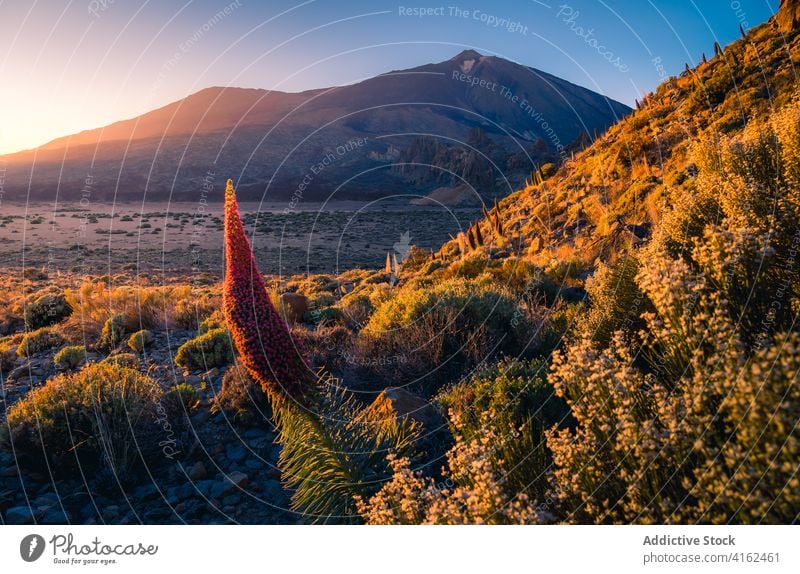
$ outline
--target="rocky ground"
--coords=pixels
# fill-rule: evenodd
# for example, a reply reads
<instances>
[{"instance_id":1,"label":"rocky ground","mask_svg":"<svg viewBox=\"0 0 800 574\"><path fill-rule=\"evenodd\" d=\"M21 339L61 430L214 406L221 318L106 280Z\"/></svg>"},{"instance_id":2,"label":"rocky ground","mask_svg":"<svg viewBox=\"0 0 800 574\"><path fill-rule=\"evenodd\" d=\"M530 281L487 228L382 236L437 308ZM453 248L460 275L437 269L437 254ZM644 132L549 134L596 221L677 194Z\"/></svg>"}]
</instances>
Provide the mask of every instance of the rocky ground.
<instances>
[{"instance_id":1,"label":"rocky ground","mask_svg":"<svg viewBox=\"0 0 800 574\"><path fill-rule=\"evenodd\" d=\"M224 411L214 412L214 395L219 392L225 369L189 373L167 366L173 364L170 352L194 335L191 331L160 334L141 367L166 387L176 382L186 382L199 389L200 403L180 421L170 421L176 431L178 453L142 470L132 482L121 485L111 477L95 474L79 476L72 479L52 478L48 472L20 472L13 453L0 451L0 521L7 524L113 524L216 523L289 524L299 522L299 517L287 510L290 494L282 488L276 462L280 452L271 423L264 419L245 427L231 419ZM29 391L39 386L56 373L51 352L36 354L28 360L20 359L3 381L0 425L4 422L6 410Z\"/></svg>"}]
</instances>

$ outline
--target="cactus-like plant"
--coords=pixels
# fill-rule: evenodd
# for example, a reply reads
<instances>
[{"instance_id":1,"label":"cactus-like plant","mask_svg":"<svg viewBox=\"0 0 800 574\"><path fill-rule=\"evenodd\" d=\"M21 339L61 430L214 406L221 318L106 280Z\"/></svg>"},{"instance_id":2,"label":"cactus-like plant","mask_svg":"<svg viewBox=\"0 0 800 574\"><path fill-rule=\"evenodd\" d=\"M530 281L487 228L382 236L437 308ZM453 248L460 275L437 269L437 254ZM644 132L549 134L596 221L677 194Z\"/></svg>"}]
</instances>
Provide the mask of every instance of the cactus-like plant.
<instances>
[{"instance_id":1,"label":"cactus-like plant","mask_svg":"<svg viewBox=\"0 0 800 574\"><path fill-rule=\"evenodd\" d=\"M484 239L480 229L480 225L477 221L474 226L475 234L475 238L478 245L482 247L484 244Z\"/></svg>"},{"instance_id":2,"label":"cactus-like plant","mask_svg":"<svg viewBox=\"0 0 800 574\"><path fill-rule=\"evenodd\" d=\"M471 226L468 230L467 235L467 240L470 250L474 251L475 250L477 249L477 241L475 237L474 232L472 227Z\"/></svg>"},{"instance_id":3,"label":"cactus-like plant","mask_svg":"<svg viewBox=\"0 0 800 574\"><path fill-rule=\"evenodd\" d=\"M284 394L297 398L301 397L314 378L306 360L300 342L292 339L287 325L270 301L264 281L257 267L239 212L232 181L228 180L225 195L224 217L226 268L223 290L223 314L236 347L241 356L241 362L258 382L266 392L280 395Z\"/></svg>"}]
</instances>

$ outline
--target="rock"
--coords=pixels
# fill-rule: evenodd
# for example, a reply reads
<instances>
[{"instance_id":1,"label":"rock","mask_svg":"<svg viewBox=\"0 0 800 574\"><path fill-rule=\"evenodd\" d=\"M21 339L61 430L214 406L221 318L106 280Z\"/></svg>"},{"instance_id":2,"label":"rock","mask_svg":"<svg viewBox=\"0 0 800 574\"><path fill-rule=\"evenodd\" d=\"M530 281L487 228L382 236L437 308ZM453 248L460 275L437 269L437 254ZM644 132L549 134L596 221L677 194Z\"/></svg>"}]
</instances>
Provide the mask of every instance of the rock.
<instances>
[{"instance_id":1,"label":"rock","mask_svg":"<svg viewBox=\"0 0 800 574\"><path fill-rule=\"evenodd\" d=\"M264 466L264 462L255 458L251 457L245 461L244 466L248 469L252 470L256 470L260 469Z\"/></svg>"},{"instance_id":2,"label":"rock","mask_svg":"<svg viewBox=\"0 0 800 574\"><path fill-rule=\"evenodd\" d=\"M236 445L232 445L227 447L226 452L226 457L233 462L240 462L244 460L247 455L247 451L244 446L238 444Z\"/></svg>"},{"instance_id":3,"label":"rock","mask_svg":"<svg viewBox=\"0 0 800 574\"><path fill-rule=\"evenodd\" d=\"M306 296L296 293L285 293L281 295L281 299L286 315L286 319L295 322L300 321L309 308L309 302Z\"/></svg>"},{"instance_id":4,"label":"rock","mask_svg":"<svg viewBox=\"0 0 800 574\"><path fill-rule=\"evenodd\" d=\"M102 517L104 522L112 522L116 521L119 517L119 506L112 505L105 508L101 510Z\"/></svg>"},{"instance_id":5,"label":"rock","mask_svg":"<svg viewBox=\"0 0 800 574\"><path fill-rule=\"evenodd\" d=\"M267 480L262 483L262 490L266 499L269 501L273 502L278 499L283 497L283 493L281 485L278 480Z\"/></svg>"},{"instance_id":6,"label":"rock","mask_svg":"<svg viewBox=\"0 0 800 574\"><path fill-rule=\"evenodd\" d=\"M213 480L200 480L195 484L196 488L203 496L208 497L210 496L213 488L217 482Z\"/></svg>"},{"instance_id":7,"label":"rock","mask_svg":"<svg viewBox=\"0 0 800 574\"><path fill-rule=\"evenodd\" d=\"M270 454L270 459L273 460L278 460L282 451L282 446L279 444L275 444L272 448Z\"/></svg>"},{"instance_id":8,"label":"rock","mask_svg":"<svg viewBox=\"0 0 800 574\"><path fill-rule=\"evenodd\" d=\"M797 25L800 20L800 0L781 0L776 19L782 32L791 32Z\"/></svg>"},{"instance_id":9,"label":"rock","mask_svg":"<svg viewBox=\"0 0 800 574\"><path fill-rule=\"evenodd\" d=\"M41 520L41 523L46 524L70 524L70 517L68 513L62 509L52 509L46 512L45 512Z\"/></svg>"},{"instance_id":10,"label":"rock","mask_svg":"<svg viewBox=\"0 0 800 574\"><path fill-rule=\"evenodd\" d=\"M11 525L34 524L34 514L32 508L25 506L10 507L6 512L6 523Z\"/></svg>"},{"instance_id":11,"label":"rock","mask_svg":"<svg viewBox=\"0 0 800 574\"><path fill-rule=\"evenodd\" d=\"M191 416L191 422L194 427L201 427L207 422L211 415L209 411L205 409L200 409Z\"/></svg>"},{"instance_id":12,"label":"rock","mask_svg":"<svg viewBox=\"0 0 800 574\"><path fill-rule=\"evenodd\" d=\"M0 471L0 477L8 478L15 477L19 477L19 470L17 465L12 465Z\"/></svg>"},{"instance_id":13,"label":"rock","mask_svg":"<svg viewBox=\"0 0 800 574\"><path fill-rule=\"evenodd\" d=\"M176 488L175 494L179 499L184 500L191 498L195 492L195 488L189 483L188 483Z\"/></svg>"},{"instance_id":14,"label":"rock","mask_svg":"<svg viewBox=\"0 0 800 574\"><path fill-rule=\"evenodd\" d=\"M234 493L226 496L222 499L222 504L225 506L233 506L239 504L241 497L238 493Z\"/></svg>"},{"instance_id":15,"label":"rock","mask_svg":"<svg viewBox=\"0 0 800 574\"><path fill-rule=\"evenodd\" d=\"M39 496L35 498L31 504L31 506L36 507L55 507L59 505L59 500L56 494L51 492Z\"/></svg>"},{"instance_id":16,"label":"rock","mask_svg":"<svg viewBox=\"0 0 800 574\"><path fill-rule=\"evenodd\" d=\"M389 387L380 393L373 402L365 411L363 416L380 420L388 417L409 418L417 422L430 433L443 426L444 422L439 412L425 399L398 387Z\"/></svg>"},{"instance_id":17,"label":"rock","mask_svg":"<svg viewBox=\"0 0 800 574\"><path fill-rule=\"evenodd\" d=\"M139 487L135 489L133 493L136 498L145 499L153 496L158 494L158 488L153 484L148 484Z\"/></svg>"},{"instance_id":18,"label":"rock","mask_svg":"<svg viewBox=\"0 0 800 574\"><path fill-rule=\"evenodd\" d=\"M174 512L168 507L156 507L158 508L153 508L145 512L143 516L144 521L148 523L164 523L166 519L171 518Z\"/></svg>"},{"instance_id":19,"label":"rock","mask_svg":"<svg viewBox=\"0 0 800 574\"><path fill-rule=\"evenodd\" d=\"M187 474L190 479L194 481L201 480L207 477L207 470L205 466L202 461L198 461L190 468Z\"/></svg>"},{"instance_id":20,"label":"rock","mask_svg":"<svg viewBox=\"0 0 800 574\"><path fill-rule=\"evenodd\" d=\"M236 486L240 488L244 488L248 485L249 480L248 476L242 472L234 471L229 474L226 478L229 482Z\"/></svg>"},{"instance_id":21,"label":"rock","mask_svg":"<svg viewBox=\"0 0 800 574\"><path fill-rule=\"evenodd\" d=\"M7 376L7 380L11 380L15 381L23 379L28 377L30 369L30 363L24 363L10 371Z\"/></svg>"},{"instance_id":22,"label":"rock","mask_svg":"<svg viewBox=\"0 0 800 574\"><path fill-rule=\"evenodd\" d=\"M218 500L224 496L234 486L226 481L219 481L215 482L210 491L210 497L214 500ZM218 502L215 506L219 506Z\"/></svg>"}]
</instances>

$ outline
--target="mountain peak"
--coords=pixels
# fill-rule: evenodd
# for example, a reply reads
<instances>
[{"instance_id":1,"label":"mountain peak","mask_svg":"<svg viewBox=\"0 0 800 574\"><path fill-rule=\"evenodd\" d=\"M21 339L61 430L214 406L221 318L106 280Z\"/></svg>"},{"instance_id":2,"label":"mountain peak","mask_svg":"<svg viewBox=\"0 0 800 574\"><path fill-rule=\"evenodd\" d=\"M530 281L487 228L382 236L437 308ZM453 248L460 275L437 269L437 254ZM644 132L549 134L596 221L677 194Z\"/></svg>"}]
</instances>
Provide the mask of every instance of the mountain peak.
<instances>
[{"instance_id":1,"label":"mountain peak","mask_svg":"<svg viewBox=\"0 0 800 574\"><path fill-rule=\"evenodd\" d=\"M469 60L477 60L483 57L483 55L476 51L471 49L468 49L461 52L452 58L451 57L451 61L460 63Z\"/></svg>"}]
</instances>

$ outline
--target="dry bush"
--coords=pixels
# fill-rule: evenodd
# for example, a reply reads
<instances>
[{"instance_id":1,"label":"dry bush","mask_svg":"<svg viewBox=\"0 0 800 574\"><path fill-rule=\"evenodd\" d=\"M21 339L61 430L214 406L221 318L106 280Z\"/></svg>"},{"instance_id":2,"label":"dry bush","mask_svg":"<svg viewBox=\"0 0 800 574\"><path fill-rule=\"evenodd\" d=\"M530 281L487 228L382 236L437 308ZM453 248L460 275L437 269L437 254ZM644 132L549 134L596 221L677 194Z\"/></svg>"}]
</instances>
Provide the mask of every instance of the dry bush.
<instances>
[{"instance_id":1,"label":"dry bush","mask_svg":"<svg viewBox=\"0 0 800 574\"><path fill-rule=\"evenodd\" d=\"M9 409L7 419L8 425L0 442L7 448L13 447L18 463L24 467L39 468L47 461L50 471L64 476L76 473L78 465L86 471L103 467L115 477L122 479L141 461L143 456L156 448L158 427L158 407L162 392L157 383L136 371L116 365L97 363L75 373L58 375L43 386L31 392Z\"/></svg>"},{"instance_id":2,"label":"dry bush","mask_svg":"<svg viewBox=\"0 0 800 574\"><path fill-rule=\"evenodd\" d=\"M184 328L192 327L220 306L219 297L203 294L187 285L150 287L125 285L111 288L104 282L96 282L85 281L79 288L65 290L66 301L74 311L65 323L65 328L74 340L93 341L97 339L103 326L109 318L118 315L124 316L124 325L126 332L134 332L144 329L159 330L178 326Z\"/></svg>"},{"instance_id":3,"label":"dry bush","mask_svg":"<svg viewBox=\"0 0 800 574\"><path fill-rule=\"evenodd\" d=\"M223 412L228 419L246 425L264 425L270 418L270 410L266 396L260 386L243 366L235 365L228 369L223 377L221 389L214 399L212 412Z\"/></svg>"}]
</instances>

